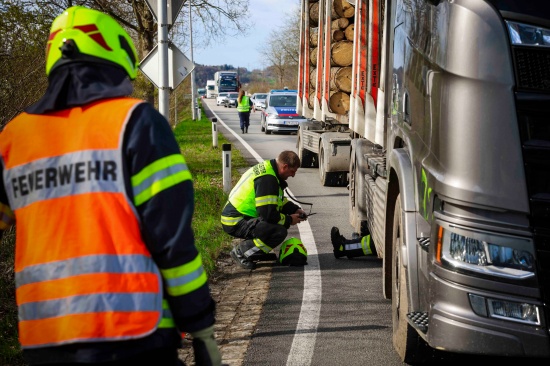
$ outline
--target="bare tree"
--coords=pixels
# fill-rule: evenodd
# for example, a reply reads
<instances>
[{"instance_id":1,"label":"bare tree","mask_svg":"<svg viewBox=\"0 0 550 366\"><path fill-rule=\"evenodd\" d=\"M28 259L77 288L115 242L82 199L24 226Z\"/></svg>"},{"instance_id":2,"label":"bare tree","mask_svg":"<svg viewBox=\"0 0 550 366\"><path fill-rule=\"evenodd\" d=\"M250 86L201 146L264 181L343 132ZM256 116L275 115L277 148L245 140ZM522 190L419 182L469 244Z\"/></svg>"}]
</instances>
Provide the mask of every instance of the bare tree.
<instances>
[{"instance_id":1,"label":"bare tree","mask_svg":"<svg viewBox=\"0 0 550 366\"><path fill-rule=\"evenodd\" d=\"M0 81L3 89L0 93L1 127L39 97L48 83L44 71L45 64L44 51L51 23L55 17L68 7L78 5L100 10L110 15L126 28L135 41L138 54L141 60L154 48L157 41L157 23L145 0L0 0L0 33L1 37L0 62ZM183 30L182 25L188 22L189 1L194 21L194 42L201 42L205 45L226 36L244 32L247 27L246 13L248 8L249 0L187 0L182 7L182 11L170 34L178 45L185 45L188 39L185 29L180 35L176 30ZM155 88L140 72L134 85L135 89L134 96L154 102ZM13 94L16 89L19 93Z\"/></svg>"},{"instance_id":2,"label":"bare tree","mask_svg":"<svg viewBox=\"0 0 550 366\"><path fill-rule=\"evenodd\" d=\"M277 80L277 87L287 86L294 89L297 82L297 74L299 58L299 40L300 32L299 28L300 22L300 9L286 14L286 19L282 28L276 31L272 31L269 38L266 42L266 44L260 51L267 61L269 69L273 72Z\"/></svg>"}]
</instances>

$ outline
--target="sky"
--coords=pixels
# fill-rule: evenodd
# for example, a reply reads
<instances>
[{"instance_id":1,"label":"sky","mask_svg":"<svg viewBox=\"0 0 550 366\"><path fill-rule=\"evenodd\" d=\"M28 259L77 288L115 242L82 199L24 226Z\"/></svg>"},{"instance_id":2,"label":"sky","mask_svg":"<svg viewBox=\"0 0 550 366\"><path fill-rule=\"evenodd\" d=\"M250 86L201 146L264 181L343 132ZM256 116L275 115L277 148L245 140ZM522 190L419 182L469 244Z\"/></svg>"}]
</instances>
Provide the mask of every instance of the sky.
<instances>
[{"instance_id":1,"label":"sky","mask_svg":"<svg viewBox=\"0 0 550 366\"><path fill-rule=\"evenodd\" d=\"M250 71L256 69L265 69L268 65L263 61L259 50L262 44L267 40L269 35L273 30L277 30L284 24L285 16L293 9L299 9L299 0L250 0L250 5L248 14L253 15L253 20L254 25L250 28L247 36L231 37L226 37L224 41L212 41L208 47L193 46L193 61L197 64L214 66L227 64L236 67L245 67Z\"/></svg>"}]
</instances>

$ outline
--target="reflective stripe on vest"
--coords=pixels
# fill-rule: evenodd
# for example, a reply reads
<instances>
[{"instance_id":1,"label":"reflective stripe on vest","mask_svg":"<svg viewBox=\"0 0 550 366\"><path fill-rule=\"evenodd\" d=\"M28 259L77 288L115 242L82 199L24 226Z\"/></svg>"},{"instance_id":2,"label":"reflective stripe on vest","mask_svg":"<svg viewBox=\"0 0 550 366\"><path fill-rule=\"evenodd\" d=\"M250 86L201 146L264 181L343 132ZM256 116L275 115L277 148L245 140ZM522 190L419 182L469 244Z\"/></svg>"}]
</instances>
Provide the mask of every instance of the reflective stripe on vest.
<instances>
[{"instance_id":1,"label":"reflective stripe on vest","mask_svg":"<svg viewBox=\"0 0 550 366\"><path fill-rule=\"evenodd\" d=\"M270 204L277 205L279 210L281 209L283 202L283 192L279 185L279 196L271 196L255 197L254 180L265 175L272 175L279 181L270 161L267 160L254 166L244 173L230 193L228 200L240 213L254 218L258 217L256 207Z\"/></svg>"},{"instance_id":2,"label":"reflective stripe on vest","mask_svg":"<svg viewBox=\"0 0 550 366\"><path fill-rule=\"evenodd\" d=\"M361 242L345 244L344 246L344 250L347 250L362 249L364 255L369 255L373 253L371 247L371 237L372 236L369 235L362 237Z\"/></svg>"},{"instance_id":3,"label":"reflective stripe on vest","mask_svg":"<svg viewBox=\"0 0 550 366\"><path fill-rule=\"evenodd\" d=\"M160 324L162 315L162 285L160 273L141 237L139 221L125 188L122 164L122 140L128 118L140 101L128 98L116 98L45 115L21 114L8 124L0 135L0 153L4 166L4 180L9 201L16 220L16 242L17 254L15 264L16 293L19 315L19 335L22 348L34 348L78 342L92 342L141 338L154 332Z\"/></svg>"},{"instance_id":4,"label":"reflective stripe on vest","mask_svg":"<svg viewBox=\"0 0 550 366\"><path fill-rule=\"evenodd\" d=\"M237 107L237 111L240 112L246 112L250 111L250 106L249 97L243 95L243 96L240 103L238 103Z\"/></svg>"}]
</instances>

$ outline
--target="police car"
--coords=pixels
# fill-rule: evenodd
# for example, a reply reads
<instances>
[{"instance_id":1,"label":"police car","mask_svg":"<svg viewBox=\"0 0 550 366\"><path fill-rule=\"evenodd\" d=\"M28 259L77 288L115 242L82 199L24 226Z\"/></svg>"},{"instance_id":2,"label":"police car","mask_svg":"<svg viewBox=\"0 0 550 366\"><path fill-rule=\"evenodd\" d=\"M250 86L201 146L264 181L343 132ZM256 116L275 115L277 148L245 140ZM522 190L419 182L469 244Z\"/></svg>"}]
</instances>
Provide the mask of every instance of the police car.
<instances>
[{"instance_id":1,"label":"police car","mask_svg":"<svg viewBox=\"0 0 550 366\"><path fill-rule=\"evenodd\" d=\"M261 113L261 131L270 134L273 132L297 132L300 123L308 121L306 118L296 113L297 95L297 90L279 89L274 89L269 92L265 101L265 108Z\"/></svg>"}]
</instances>

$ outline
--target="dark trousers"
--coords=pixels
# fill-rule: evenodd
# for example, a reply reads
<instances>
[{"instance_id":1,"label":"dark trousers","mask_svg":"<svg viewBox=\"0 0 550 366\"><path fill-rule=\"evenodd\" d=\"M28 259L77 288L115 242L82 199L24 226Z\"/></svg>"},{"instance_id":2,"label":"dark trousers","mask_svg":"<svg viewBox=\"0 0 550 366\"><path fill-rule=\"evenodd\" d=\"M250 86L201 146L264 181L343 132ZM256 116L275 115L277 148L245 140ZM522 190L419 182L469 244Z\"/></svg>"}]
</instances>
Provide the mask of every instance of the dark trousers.
<instances>
[{"instance_id":1,"label":"dark trousers","mask_svg":"<svg viewBox=\"0 0 550 366\"><path fill-rule=\"evenodd\" d=\"M239 117L240 121L240 126L241 130L248 129L250 122L250 111L246 112L238 112Z\"/></svg>"},{"instance_id":2,"label":"dark trousers","mask_svg":"<svg viewBox=\"0 0 550 366\"><path fill-rule=\"evenodd\" d=\"M266 245L273 249L282 243L285 239L287 235L287 229L282 225L268 223L258 218L239 221L236 225L230 226L222 225L225 232L234 237L244 239L259 239Z\"/></svg>"}]
</instances>

